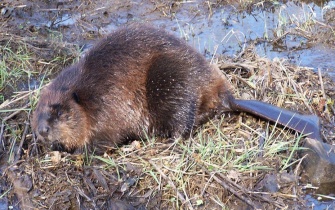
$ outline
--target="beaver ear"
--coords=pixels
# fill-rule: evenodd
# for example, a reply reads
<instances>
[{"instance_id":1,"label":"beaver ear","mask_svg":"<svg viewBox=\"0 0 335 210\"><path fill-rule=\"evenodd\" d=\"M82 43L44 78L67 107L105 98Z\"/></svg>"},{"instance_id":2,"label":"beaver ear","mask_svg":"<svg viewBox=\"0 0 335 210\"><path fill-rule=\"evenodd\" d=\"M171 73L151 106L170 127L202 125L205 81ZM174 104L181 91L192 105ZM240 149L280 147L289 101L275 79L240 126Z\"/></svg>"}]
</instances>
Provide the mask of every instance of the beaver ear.
<instances>
[{"instance_id":1,"label":"beaver ear","mask_svg":"<svg viewBox=\"0 0 335 210\"><path fill-rule=\"evenodd\" d=\"M75 101L75 102L79 104L80 102L80 100L78 95L75 91L73 94L72 92L72 96Z\"/></svg>"}]
</instances>

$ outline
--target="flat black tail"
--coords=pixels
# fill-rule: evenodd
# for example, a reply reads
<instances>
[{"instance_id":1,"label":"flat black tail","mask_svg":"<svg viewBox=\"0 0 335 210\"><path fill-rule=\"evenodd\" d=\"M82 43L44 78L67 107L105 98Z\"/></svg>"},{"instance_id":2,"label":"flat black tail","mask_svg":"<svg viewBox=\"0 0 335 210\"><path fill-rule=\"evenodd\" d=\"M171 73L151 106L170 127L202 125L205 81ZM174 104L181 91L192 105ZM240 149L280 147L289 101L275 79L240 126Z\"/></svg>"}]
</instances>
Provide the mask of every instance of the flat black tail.
<instances>
[{"instance_id":1,"label":"flat black tail","mask_svg":"<svg viewBox=\"0 0 335 210\"><path fill-rule=\"evenodd\" d=\"M240 111L247 112L252 114L263 118L273 122L276 122L281 125L287 127L316 140L322 141L319 118L314 115L302 115L298 113L290 111L286 109L280 108L270 104L255 100L247 100L231 99L230 102L231 109L234 111Z\"/></svg>"}]
</instances>

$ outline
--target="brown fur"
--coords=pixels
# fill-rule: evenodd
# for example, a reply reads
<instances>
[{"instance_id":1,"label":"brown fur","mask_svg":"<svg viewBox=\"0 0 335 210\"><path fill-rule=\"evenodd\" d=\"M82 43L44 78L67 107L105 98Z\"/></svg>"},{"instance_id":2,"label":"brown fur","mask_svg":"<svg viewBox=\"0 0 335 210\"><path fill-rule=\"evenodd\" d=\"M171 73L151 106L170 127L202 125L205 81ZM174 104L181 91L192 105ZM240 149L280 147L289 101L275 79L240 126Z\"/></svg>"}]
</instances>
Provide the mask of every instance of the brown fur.
<instances>
[{"instance_id":1,"label":"brown fur","mask_svg":"<svg viewBox=\"0 0 335 210\"><path fill-rule=\"evenodd\" d=\"M224 76L217 67L209 65L202 55L197 52L183 41L162 30L146 26L140 25L121 28L100 41L89 51L87 55L76 64L62 71L59 76L52 81L50 85L43 89L36 109L32 119L32 127L39 139L58 142L61 147L67 151L71 151L82 148L86 145L96 147L100 150L107 146L113 146L129 139L143 138L145 134L175 138L180 136L188 137L193 128L206 121L215 115L229 109L230 87Z\"/></svg>"}]
</instances>

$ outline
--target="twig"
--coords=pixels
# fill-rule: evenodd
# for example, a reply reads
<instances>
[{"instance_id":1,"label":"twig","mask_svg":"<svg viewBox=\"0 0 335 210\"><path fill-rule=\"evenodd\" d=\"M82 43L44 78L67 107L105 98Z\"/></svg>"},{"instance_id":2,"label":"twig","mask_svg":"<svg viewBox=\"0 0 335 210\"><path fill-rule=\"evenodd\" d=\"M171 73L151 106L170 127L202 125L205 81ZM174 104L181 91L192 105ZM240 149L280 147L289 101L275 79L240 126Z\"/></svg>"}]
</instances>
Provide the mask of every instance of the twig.
<instances>
[{"instance_id":1,"label":"twig","mask_svg":"<svg viewBox=\"0 0 335 210\"><path fill-rule=\"evenodd\" d=\"M21 100L29 96L33 93L37 92L40 89L37 89L23 93L19 93L17 96L16 94L16 98L18 95L20 95L19 97L11 101L6 101L1 104L0 105L0 109L2 109L10 105L11 104ZM45 87L46 85L42 87L41 88L41 89Z\"/></svg>"},{"instance_id":2,"label":"twig","mask_svg":"<svg viewBox=\"0 0 335 210\"><path fill-rule=\"evenodd\" d=\"M197 162L199 166L217 182L224 188L232 193L237 197L246 203L254 209L258 209L257 208L256 204L255 204L249 199L241 194L231 187L226 183L219 178L218 177L215 172L211 172L206 169L203 165ZM243 188L239 187L237 187L241 190ZM235 182L234 185L236 185Z\"/></svg>"},{"instance_id":3,"label":"twig","mask_svg":"<svg viewBox=\"0 0 335 210\"><path fill-rule=\"evenodd\" d=\"M326 99L326 94L325 93L323 81L321 73L321 69L319 68L318 68L318 74L320 82L322 93L324 99Z\"/></svg>"},{"instance_id":4,"label":"twig","mask_svg":"<svg viewBox=\"0 0 335 210\"><path fill-rule=\"evenodd\" d=\"M29 122L28 123L26 120L25 125L24 132L23 132L19 146L17 151L17 155L20 155L24 141L25 141L29 126L30 125ZM29 121L29 117L28 116L28 121Z\"/></svg>"},{"instance_id":5,"label":"twig","mask_svg":"<svg viewBox=\"0 0 335 210\"><path fill-rule=\"evenodd\" d=\"M238 68L247 70L248 71L252 73L250 74L254 74L254 69L256 69L256 67L257 66L243 63L221 63L219 66L219 67L221 70L226 69L238 69Z\"/></svg>"},{"instance_id":6,"label":"twig","mask_svg":"<svg viewBox=\"0 0 335 210\"><path fill-rule=\"evenodd\" d=\"M86 195L84 191L80 188L79 187L75 187L76 191L77 189L78 194L85 198L86 198L87 201L92 203L92 204L95 210L97 208L95 200L90 198L90 197Z\"/></svg>"},{"instance_id":7,"label":"twig","mask_svg":"<svg viewBox=\"0 0 335 210\"><path fill-rule=\"evenodd\" d=\"M272 204L281 209L284 207L269 199L263 196L259 195L259 192L252 192L243 188L235 183L228 179L222 174L208 171L203 165L198 162L197 162L200 167L207 173L216 181L220 184L222 185L222 187L226 189L232 193L240 199L246 203L254 209L257 209L257 205L252 201L248 198L245 196L242 195L245 194L251 194L255 196L260 199ZM232 187L238 188L237 189L242 192L240 193ZM219 176L215 175L218 174ZM229 186L232 185L233 187ZM265 193L260 193L263 194Z\"/></svg>"},{"instance_id":8,"label":"twig","mask_svg":"<svg viewBox=\"0 0 335 210\"><path fill-rule=\"evenodd\" d=\"M231 184L236 187L240 190L244 192L246 194L252 194L257 197L257 198L265 201L272 204L281 209L285 208L284 207L276 203L275 201L261 195L264 194L270 194L266 192L255 192L248 190L247 190L243 188L239 185L238 185L234 182L233 182L229 179L225 178L227 177L220 173L219 172L220 177Z\"/></svg>"},{"instance_id":9,"label":"twig","mask_svg":"<svg viewBox=\"0 0 335 210\"><path fill-rule=\"evenodd\" d=\"M60 8L62 9L56 8L51 8L49 9L39 9L39 11L47 12L52 11L68 11L71 9L65 8Z\"/></svg>"},{"instance_id":10,"label":"twig","mask_svg":"<svg viewBox=\"0 0 335 210\"><path fill-rule=\"evenodd\" d=\"M302 87L300 85L296 86L299 88L299 93L296 89L295 91L297 95L298 96L300 97L305 106L309 111L310 113L314 113L313 109L311 107L307 102L307 100L305 96L306 95L300 94L304 92Z\"/></svg>"},{"instance_id":11,"label":"twig","mask_svg":"<svg viewBox=\"0 0 335 210\"><path fill-rule=\"evenodd\" d=\"M5 126L5 122L10 119L16 115L23 110L18 110L9 115L5 117L2 121L0 136L0 140L3 147L4 150L5 148L3 138ZM21 109L23 109L28 107L28 105L26 105L26 106Z\"/></svg>"},{"instance_id":12,"label":"twig","mask_svg":"<svg viewBox=\"0 0 335 210\"><path fill-rule=\"evenodd\" d=\"M7 116L2 120L2 124L3 123L10 119L16 115L20 112L24 110L23 109L27 108L29 106L27 105L23 107L19 110L18 110Z\"/></svg>"},{"instance_id":13,"label":"twig","mask_svg":"<svg viewBox=\"0 0 335 210\"><path fill-rule=\"evenodd\" d=\"M4 122L2 122L0 134L0 138L1 144L3 148L4 151L5 149L3 138L4 130L5 126Z\"/></svg>"},{"instance_id":14,"label":"twig","mask_svg":"<svg viewBox=\"0 0 335 210\"><path fill-rule=\"evenodd\" d=\"M31 143L32 149L29 150L29 155L35 155L39 156L39 154L37 144L37 138L34 132L32 133L33 135L33 141L32 145Z\"/></svg>"},{"instance_id":15,"label":"twig","mask_svg":"<svg viewBox=\"0 0 335 210\"><path fill-rule=\"evenodd\" d=\"M246 80L236 75L233 75L234 78L242 82L249 87L255 90L257 88L246 81Z\"/></svg>"},{"instance_id":16,"label":"twig","mask_svg":"<svg viewBox=\"0 0 335 210\"><path fill-rule=\"evenodd\" d=\"M277 44L277 42L283 38L288 34L289 34L289 32L285 32L284 34L272 41L272 44Z\"/></svg>"},{"instance_id":17,"label":"twig","mask_svg":"<svg viewBox=\"0 0 335 210\"><path fill-rule=\"evenodd\" d=\"M192 210L194 209L191 204L189 200L186 200L184 195L180 192L178 190L174 184L170 179L170 178L165 175L164 173L153 161L149 160L149 162L158 172L168 183L177 193L178 198L183 202L181 203L183 203L187 204L188 208L188 209L192 209Z\"/></svg>"},{"instance_id":18,"label":"twig","mask_svg":"<svg viewBox=\"0 0 335 210\"><path fill-rule=\"evenodd\" d=\"M218 178L218 177L214 175L213 178L216 181L226 189L232 193L240 199L246 203L250 206L254 208L252 209L258 209L256 205L257 204L254 204L251 200L244 196L240 193L239 193L227 184L222 180ZM210 172L210 174L212 174L215 172Z\"/></svg>"}]
</instances>

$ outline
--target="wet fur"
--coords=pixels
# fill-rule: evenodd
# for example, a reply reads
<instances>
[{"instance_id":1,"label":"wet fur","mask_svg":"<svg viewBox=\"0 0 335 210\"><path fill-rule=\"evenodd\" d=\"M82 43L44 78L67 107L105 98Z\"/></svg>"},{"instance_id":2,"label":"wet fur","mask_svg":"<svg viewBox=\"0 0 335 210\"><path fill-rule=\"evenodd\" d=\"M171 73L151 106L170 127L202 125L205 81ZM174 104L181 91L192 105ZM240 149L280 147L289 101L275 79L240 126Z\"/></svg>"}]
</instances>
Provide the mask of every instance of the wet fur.
<instances>
[{"instance_id":1,"label":"wet fur","mask_svg":"<svg viewBox=\"0 0 335 210\"><path fill-rule=\"evenodd\" d=\"M128 140L144 137L144 133L152 135L176 138L180 136L188 137L194 128L222 111L230 110L229 105L230 93L228 83L217 67L209 65L202 55L197 52L183 41L168 33L163 30L141 25L121 28L100 41L76 64L63 70L42 92L32 119L32 127L39 139L58 142L59 147L68 151L82 149L85 145L103 151L106 146L113 146Z\"/></svg>"}]
</instances>

